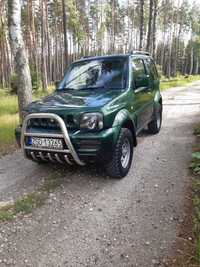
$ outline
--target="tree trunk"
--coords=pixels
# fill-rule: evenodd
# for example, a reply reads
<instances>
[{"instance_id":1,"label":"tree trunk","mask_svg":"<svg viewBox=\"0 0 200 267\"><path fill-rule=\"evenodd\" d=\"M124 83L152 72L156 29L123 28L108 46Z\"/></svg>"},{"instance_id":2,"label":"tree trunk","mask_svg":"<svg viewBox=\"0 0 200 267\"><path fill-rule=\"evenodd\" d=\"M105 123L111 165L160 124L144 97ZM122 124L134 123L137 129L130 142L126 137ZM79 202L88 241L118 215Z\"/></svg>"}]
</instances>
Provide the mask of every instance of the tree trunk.
<instances>
[{"instance_id":1,"label":"tree trunk","mask_svg":"<svg viewBox=\"0 0 200 267\"><path fill-rule=\"evenodd\" d=\"M140 0L140 33L139 46L139 50L142 50L143 46L143 42L144 26L144 0Z\"/></svg>"},{"instance_id":2,"label":"tree trunk","mask_svg":"<svg viewBox=\"0 0 200 267\"><path fill-rule=\"evenodd\" d=\"M41 27L41 46L42 44L41 51L41 67L42 81L42 85L43 91L47 92L48 83L47 76L46 52L47 48L47 38L46 29L46 25L45 18L46 20L43 0L41 0L41 16L42 20Z\"/></svg>"},{"instance_id":3,"label":"tree trunk","mask_svg":"<svg viewBox=\"0 0 200 267\"><path fill-rule=\"evenodd\" d=\"M45 13L46 21L45 19L46 26L45 24L46 31L47 47L48 52L47 57L47 78L48 84L52 81L51 74L51 46L49 30L48 15L48 9L47 0L45 0Z\"/></svg>"},{"instance_id":4,"label":"tree trunk","mask_svg":"<svg viewBox=\"0 0 200 267\"><path fill-rule=\"evenodd\" d=\"M64 50L65 56L64 54L65 62L65 67L69 66L68 65L68 45L67 30L67 22L66 9L66 5L65 0L62 0L62 4L63 18L63 24L64 40Z\"/></svg>"},{"instance_id":5,"label":"tree trunk","mask_svg":"<svg viewBox=\"0 0 200 267\"><path fill-rule=\"evenodd\" d=\"M199 66L199 60L197 56L196 60L195 73L196 76L198 74Z\"/></svg>"},{"instance_id":6,"label":"tree trunk","mask_svg":"<svg viewBox=\"0 0 200 267\"><path fill-rule=\"evenodd\" d=\"M179 12L177 12L176 19L176 25L175 29L174 33L175 31L174 46L174 54L173 59L174 57L173 64L173 76L176 76L177 72L177 59L179 55L177 54L179 53L178 48L179 36L177 36L178 25L177 27L179 20L179 16L180 16ZM178 11L180 7L180 0L178 0L177 6L178 4ZM182 27L181 24L179 29L181 30Z\"/></svg>"},{"instance_id":7,"label":"tree trunk","mask_svg":"<svg viewBox=\"0 0 200 267\"><path fill-rule=\"evenodd\" d=\"M21 26L21 4L20 0L8 0L8 13L9 27L10 43L12 50L14 58L15 68L16 73L18 77L18 88L17 92L18 96L19 110L20 117L22 120L22 111L25 106L29 104L32 100L32 88L30 71L28 62L28 58L26 52L22 35Z\"/></svg>"},{"instance_id":8,"label":"tree trunk","mask_svg":"<svg viewBox=\"0 0 200 267\"><path fill-rule=\"evenodd\" d=\"M192 62L194 62L194 58L193 47L191 47L190 61L190 68L189 75L192 75L193 71L193 67L194 63Z\"/></svg>"},{"instance_id":9,"label":"tree trunk","mask_svg":"<svg viewBox=\"0 0 200 267\"><path fill-rule=\"evenodd\" d=\"M152 52L153 58L155 58L156 50L155 52L156 48L156 25L158 10L158 0L154 0L154 5L153 20L153 28L152 32L153 36L152 45Z\"/></svg>"},{"instance_id":10,"label":"tree trunk","mask_svg":"<svg viewBox=\"0 0 200 267\"><path fill-rule=\"evenodd\" d=\"M147 41L146 50L150 52L151 44L152 28L152 22L153 8L153 4L154 0L150 0L149 5L149 15L148 28Z\"/></svg>"}]
</instances>

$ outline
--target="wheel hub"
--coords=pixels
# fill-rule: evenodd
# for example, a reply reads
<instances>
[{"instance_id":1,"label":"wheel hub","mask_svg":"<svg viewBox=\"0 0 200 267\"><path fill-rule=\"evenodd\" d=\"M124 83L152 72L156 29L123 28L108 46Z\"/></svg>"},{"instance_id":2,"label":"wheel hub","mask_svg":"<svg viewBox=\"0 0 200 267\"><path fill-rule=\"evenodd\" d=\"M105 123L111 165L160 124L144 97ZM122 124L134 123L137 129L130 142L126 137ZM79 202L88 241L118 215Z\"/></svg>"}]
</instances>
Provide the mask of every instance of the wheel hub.
<instances>
[{"instance_id":1,"label":"wheel hub","mask_svg":"<svg viewBox=\"0 0 200 267\"><path fill-rule=\"evenodd\" d=\"M157 128L159 129L161 124L161 116L160 111L157 116L157 122L156 120L157 124Z\"/></svg>"},{"instance_id":2,"label":"wheel hub","mask_svg":"<svg viewBox=\"0 0 200 267\"><path fill-rule=\"evenodd\" d=\"M127 137L124 141L123 145L122 143L122 148L121 163L123 168L126 168L128 165L130 158L130 151L131 151L129 139L128 141Z\"/></svg>"}]
</instances>

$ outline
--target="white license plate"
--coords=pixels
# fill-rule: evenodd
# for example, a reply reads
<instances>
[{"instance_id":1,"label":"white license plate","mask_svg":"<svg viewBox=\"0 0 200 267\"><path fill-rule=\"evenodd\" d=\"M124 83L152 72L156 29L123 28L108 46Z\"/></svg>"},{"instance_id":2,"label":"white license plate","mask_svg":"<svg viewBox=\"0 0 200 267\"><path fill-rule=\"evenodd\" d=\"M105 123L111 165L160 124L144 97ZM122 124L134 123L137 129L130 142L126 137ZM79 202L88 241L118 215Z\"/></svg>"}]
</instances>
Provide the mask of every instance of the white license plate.
<instances>
[{"instance_id":1,"label":"white license plate","mask_svg":"<svg viewBox=\"0 0 200 267\"><path fill-rule=\"evenodd\" d=\"M32 137L30 141L29 140L29 144L33 147L41 148L56 149L62 150L63 148L63 143L61 139L47 138Z\"/></svg>"}]
</instances>

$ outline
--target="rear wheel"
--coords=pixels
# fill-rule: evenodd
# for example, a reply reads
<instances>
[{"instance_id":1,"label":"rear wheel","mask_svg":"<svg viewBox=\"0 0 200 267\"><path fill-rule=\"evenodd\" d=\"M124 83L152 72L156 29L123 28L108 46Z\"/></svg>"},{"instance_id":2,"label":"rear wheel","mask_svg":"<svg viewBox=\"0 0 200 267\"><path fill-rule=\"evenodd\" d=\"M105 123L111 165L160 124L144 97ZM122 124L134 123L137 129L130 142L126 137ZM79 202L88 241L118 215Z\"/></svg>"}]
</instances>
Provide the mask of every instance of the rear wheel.
<instances>
[{"instance_id":1,"label":"rear wheel","mask_svg":"<svg viewBox=\"0 0 200 267\"><path fill-rule=\"evenodd\" d=\"M148 125L148 130L150 134L156 134L160 131L162 123L162 107L159 103L159 106L155 109L153 119Z\"/></svg>"},{"instance_id":2,"label":"rear wheel","mask_svg":"<svg viewBox=\"0 0 200 267\"><path fill-rule=\"evenodd\" d=\"M133 138L132 134L130 130L126 128L122 128L115 147L113 153L112 160L105 166L108 174L111 177L120 179L126 176L130 168L132 160L133 154Z\"/></svg>"}]
</instances>

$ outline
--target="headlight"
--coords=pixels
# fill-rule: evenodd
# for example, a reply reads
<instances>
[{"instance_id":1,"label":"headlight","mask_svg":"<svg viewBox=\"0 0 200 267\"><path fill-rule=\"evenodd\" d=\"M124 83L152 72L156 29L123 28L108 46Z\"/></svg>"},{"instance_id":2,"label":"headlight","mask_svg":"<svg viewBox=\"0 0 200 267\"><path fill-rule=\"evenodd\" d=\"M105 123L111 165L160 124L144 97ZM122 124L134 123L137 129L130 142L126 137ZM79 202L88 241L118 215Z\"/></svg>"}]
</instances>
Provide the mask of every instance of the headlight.
<instances>
[{"instance_id":1,"label":"headlight","mask_svg":"<svg viewBox=\"0 0 200 267\"><path fill-rule=\"evenodd\" d=\"M99 130L103 128L103 115L100 113L86 113L81 116L80 124L80 128L82 129L93 130Z\"/></svg>"}]
</instances>

